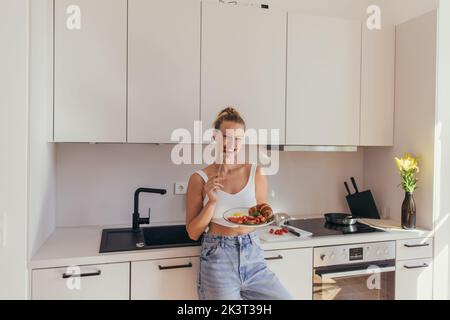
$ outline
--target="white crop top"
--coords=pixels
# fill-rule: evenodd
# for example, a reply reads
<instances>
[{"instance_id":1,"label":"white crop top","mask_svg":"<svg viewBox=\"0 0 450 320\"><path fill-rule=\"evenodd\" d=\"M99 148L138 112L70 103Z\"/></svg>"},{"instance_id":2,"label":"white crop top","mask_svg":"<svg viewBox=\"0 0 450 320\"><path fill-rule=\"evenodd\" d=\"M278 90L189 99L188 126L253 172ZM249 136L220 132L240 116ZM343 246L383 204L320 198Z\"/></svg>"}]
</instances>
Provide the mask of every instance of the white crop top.
<instances>
[{"instance_id":1,"label":"white crop top","mask_svg":"<svg viewBox=\"0 0 450 320\"><path fill-rule=\"evenodd\" d=\"M233 194L228 193L221 190L216 191L218 199L215 209L213 217L211 221L217 224L228 227L233 228L238 226L230 223L226 221L223 217L224 212L230 209L244 207L252 207L257 205L256 194L255 181L255 177L257 166L256 164L252 164L249 177L247 183L243 189L237 193ZM196 171L196 173L200 175L206 183L208 181L208 177L203 170ZM208 201L208 197L206 194L203 204L205 205Z\"/></svg>"}]
</instances>

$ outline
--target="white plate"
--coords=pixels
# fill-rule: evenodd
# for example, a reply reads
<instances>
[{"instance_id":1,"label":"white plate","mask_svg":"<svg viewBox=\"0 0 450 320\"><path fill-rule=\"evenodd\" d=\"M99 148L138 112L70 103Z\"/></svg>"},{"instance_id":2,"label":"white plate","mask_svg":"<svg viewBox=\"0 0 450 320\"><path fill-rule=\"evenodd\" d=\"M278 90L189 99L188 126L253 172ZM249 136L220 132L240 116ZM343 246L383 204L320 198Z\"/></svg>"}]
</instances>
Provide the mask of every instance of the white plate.
<instances>
[{"instance_id":1,"label":"white plate","mask_svg":"<svg viewBox=\"0 0 450 320\"><path fill-rule=\"evenodd\" d=\"M229 217L236 216L237 213L240 213L242 217L243 216L249 216L248 212L249 208L234 208L224 212L223 217L227 222L234 225L238 225L244 227L260 228L269 226L270 225L276 221L273 217L270 221L263 224L253 225L241 224L235 223L231 221L228 220Z\"/></svg>"}]
</instances>

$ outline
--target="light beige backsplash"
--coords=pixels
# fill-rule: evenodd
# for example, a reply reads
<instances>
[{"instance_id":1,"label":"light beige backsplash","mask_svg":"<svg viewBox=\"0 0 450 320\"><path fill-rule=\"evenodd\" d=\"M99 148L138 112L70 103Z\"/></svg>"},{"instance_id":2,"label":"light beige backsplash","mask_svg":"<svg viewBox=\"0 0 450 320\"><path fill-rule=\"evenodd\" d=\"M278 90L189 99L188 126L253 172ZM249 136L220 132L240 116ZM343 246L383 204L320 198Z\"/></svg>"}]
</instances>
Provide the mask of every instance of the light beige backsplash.
<instances>
[{"instance_id":1,"label":"light beige backsplash","mask_svg":"<svg viewBox=\"0 0 450 320\"><path fill-rule=\"evenodd\" d=\"M151 210L151 222L172 222L185 221L185 196L174 195L174 182L187 182L193 172L203 167L198 165L187 165L175 166L170 159L172 145L109 144L57 144L57 226L68 226L130 224L133 207L133 193L139 187L167 188L168 192L165 196L141 194L140 209L141 216L147 216L149 206ZM268 177L270 189L269 200L275 210L303 216L328 212L348 211L345 198L344 180L354 176L363 187L363 150L352 153L321 153L287 152L280 154L280 169L277 175Z\"/></svg>"}]
</instances>

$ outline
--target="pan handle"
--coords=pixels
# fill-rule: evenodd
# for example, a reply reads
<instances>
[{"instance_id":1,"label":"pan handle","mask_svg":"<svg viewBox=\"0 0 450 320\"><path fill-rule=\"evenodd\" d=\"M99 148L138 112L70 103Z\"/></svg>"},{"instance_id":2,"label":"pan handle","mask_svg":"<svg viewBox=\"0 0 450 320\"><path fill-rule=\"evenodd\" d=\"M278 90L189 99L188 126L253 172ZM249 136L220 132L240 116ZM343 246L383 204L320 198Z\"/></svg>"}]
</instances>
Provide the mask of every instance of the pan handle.
<instances>
[{"instance_id":1,"label":"pan handle","mask_svg":"<svg viewBox=\"0 0 450 320\"><path fill-rule=\"evenodd\" d=\"M351 177L351 181L354 188L357 194L358 192L359 194L359 191L354 177Z\"/></svg>"}]
</instances>

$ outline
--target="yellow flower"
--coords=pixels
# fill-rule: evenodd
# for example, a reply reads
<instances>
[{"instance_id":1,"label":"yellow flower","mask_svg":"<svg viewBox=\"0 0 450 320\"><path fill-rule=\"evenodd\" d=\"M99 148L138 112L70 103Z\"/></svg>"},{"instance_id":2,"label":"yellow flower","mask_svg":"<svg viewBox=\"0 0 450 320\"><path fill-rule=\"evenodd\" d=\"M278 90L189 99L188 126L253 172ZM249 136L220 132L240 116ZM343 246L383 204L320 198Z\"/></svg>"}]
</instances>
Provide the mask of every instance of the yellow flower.
<instances>
[{"instance_id":1,"label":"yellow flower","mask_svg":"<svg viewBox=\"0 0 450 320\"><path fill-rule=\"evenodd\" d=\"M402 171L403 167L403 161L400 159L396 157L395 160L396 160L396 164L399 170Z\"/></svg>"},{"instance_id":2,"label":"yellow flower","mask_svg":"<svg viewBox=\"0 0 450 320\"><path fill-rule=\"evenodd\" d=\"M396 165L400 172L401 180L401 185L403 189L407 192L414 192L417 186L418 179L413 176L419 171L419 159L411 156L408 152L403 158L395 158Z\"/></svg>"},{"instance_id":3,"label":"yellow flower","mask_svg":"<svg viewBox=\"0 0 450 320\"><path fill-rule=\"evenodd\" d=\"M396 157L395 159L397 167L400 171L409 172L414 171L419 172L418 159L413 157L408 153L406 153L404 157L400 159Z\"/></svg>"}]
</instances>

